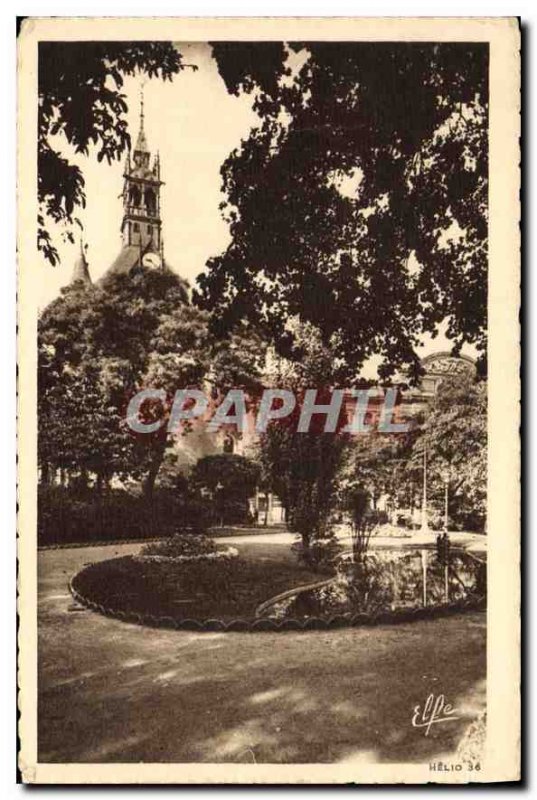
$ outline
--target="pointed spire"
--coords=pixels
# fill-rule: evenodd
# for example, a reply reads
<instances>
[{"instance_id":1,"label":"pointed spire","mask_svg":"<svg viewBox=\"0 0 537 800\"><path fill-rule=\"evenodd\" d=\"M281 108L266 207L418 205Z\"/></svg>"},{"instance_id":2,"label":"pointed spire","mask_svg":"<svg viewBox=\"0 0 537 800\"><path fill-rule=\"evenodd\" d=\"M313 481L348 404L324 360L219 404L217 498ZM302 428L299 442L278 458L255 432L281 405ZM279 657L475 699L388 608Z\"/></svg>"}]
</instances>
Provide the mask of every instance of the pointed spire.
<instances>
[{"instance_id":1,"label":"pointed spire","mask_svg":"<svg viewBox=\"0 0 537 800\"><path fill-rule=\"evenodd\" d=\"M83 237L81 234L80 241L80 252L74 266L71 284L81 282L86 285L91 285L92 282L90 277L89 268L85 253L86 247L83 241Z\"/></svg>"},{"instance_id":2,"label":"pointed spire","mask_svg":"<svg viewBox=\"0 0 537 800\"><path fill-rule=\"evenodd\" d=\"M144 112L144 89L142 84L140 91L140 126L135 151L148 152L148 147L144 127L144 121L145 117Z\"/></svg>"}]
</instances>

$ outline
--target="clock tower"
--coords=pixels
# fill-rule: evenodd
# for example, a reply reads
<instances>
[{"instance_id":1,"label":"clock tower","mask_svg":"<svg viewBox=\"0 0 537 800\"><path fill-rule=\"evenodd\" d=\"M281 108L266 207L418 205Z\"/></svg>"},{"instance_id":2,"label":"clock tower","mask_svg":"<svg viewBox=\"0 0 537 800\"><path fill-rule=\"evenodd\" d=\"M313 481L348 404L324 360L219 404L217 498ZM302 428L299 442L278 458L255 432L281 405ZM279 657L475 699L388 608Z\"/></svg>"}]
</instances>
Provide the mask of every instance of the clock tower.
<instances>
[{"instance_id":1,"label":"clock tower","mask_svg":"<svg viewBox=\"0 0 537 800\"><path fill-rule=\"evenodd\" d=\"M149 269L171 269L164 257L161 212L161 188L164 184L161 178L161 167L158 152L153 155L148 147L144 125L144 101L142 93L140 104L140 126L134 149L130 150L126 158L123 173L123 190L120 196L123 203L123 212L120 230L121 236L121 250L100 282L117 274L128 274L142 267Z\"/></svg>"},{"instance_id":2,"label":"clock tower","mask_svg":"<svg viewBox=\"0 0 537 800\"><path fill-rule=\"evenodd\" d=\"M122 247L121 251L109 272L129 272L133 267L142 265L152 268L157 268L163 264L163 249L160 210L160 189L163 184L160 178L160 161L158 153L153 157L148 147L144 126L144 103L142 94L140 108L140 127L134 151L126 156L123 178L123 216L121 225Z\"/></svg>"}]
</instances>

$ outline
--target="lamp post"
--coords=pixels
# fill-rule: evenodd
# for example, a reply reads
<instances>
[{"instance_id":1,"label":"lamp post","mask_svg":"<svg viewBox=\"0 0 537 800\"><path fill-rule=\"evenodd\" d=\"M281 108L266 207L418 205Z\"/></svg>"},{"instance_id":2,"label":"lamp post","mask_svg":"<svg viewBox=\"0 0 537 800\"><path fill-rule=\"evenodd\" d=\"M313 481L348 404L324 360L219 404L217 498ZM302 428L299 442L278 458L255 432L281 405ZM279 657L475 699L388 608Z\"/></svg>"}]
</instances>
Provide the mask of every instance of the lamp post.
<instances>
[{"instance_id":1,"label":"lamp post","mask_svg":"<svg viewBox=\"0 0 537 800\"><path fill-rule=\"evenodd\" d=\"M429 534L427 503L427 443L425 438L424 440L423 465L423 481L422 498L421 521L421 534Z\"/></svg>"},{"instance_id":2,"label":"lamp post","mask_svg":"<svg viewBox=\"0 0 537 800\"><path fill-rule=\"evenodd\" d=\"M450 478L449 469L446 468L442 474L442 479L444 483L444 541L445 539L444 548L445 557L444 570L444 579L445 601L447 604L449 601L449 548L450 550L448 531L448 503L449 481Z\"/></svg>"},{"instance_id":3,"label":"lamp post","mask_svg":"<svg viewBox=\"0 0 537 800\"><path fill-rule=\"evenodd\" d=\"M442 479L444 483L444 530L447 535L448 532L448 500L449 478L449 471L446 469L442 474Z\"/></svg>"},{"instance_id":4,"label":"lamp post","mask_svg":"<svg viewBox=\"0 0 537 800\"><path fill-rule=\"evenodd\" d=\"M392 520L392 524L396 524L397 512L399 508L398 485L397 478L398 480L398 471L400 464L407 464L407 459L401 458L390 459L390 461L393 465L391 489L390 490L391 494L390 496L393 501Z\"/></svg>"}]
</instances>

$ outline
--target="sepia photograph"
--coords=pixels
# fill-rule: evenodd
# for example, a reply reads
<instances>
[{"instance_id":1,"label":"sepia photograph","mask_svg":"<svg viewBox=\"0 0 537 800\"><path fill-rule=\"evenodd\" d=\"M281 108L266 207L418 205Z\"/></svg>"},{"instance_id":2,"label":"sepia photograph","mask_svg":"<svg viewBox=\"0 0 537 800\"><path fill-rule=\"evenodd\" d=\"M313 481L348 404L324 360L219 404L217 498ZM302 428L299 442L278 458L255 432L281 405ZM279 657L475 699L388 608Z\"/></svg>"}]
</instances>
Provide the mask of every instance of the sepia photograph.
<instances>
[{"instance_id":1,"label":"sepia photograph","mask_svg":"<svg viewBox=\"0 0 537 800\"><path fill-rule=\"evenodd\" d=\"M19 33L19 363L20 367L19 494L21 773L25 782L82 783L460 783L516 780L519 775L518 662L519 658L518 225L519 35L517 20L161 20L26 18Z\"/></svg>"}]
</instances>

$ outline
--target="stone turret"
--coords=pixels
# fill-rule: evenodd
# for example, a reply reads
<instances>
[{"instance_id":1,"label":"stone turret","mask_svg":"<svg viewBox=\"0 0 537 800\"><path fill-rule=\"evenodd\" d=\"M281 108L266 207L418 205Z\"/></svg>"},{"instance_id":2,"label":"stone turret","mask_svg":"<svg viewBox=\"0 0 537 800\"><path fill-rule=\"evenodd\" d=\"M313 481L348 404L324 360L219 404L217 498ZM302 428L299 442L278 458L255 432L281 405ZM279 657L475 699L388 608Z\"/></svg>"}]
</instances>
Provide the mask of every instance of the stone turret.
<instances>
[{"instance_id":1,"label":"stone turret","mask_svg":"<svg viewBox=\"0 0 537 800\"><path fill-rule=\"evenodd\" d=\"M85 252L86 248L81 237L80 242L80 252L74 266L71 282L71 285L77 283L82 283L86 285L91 285L92 283L89 271L89 266L87 261Z\"/></svg>"}]
</instances>

